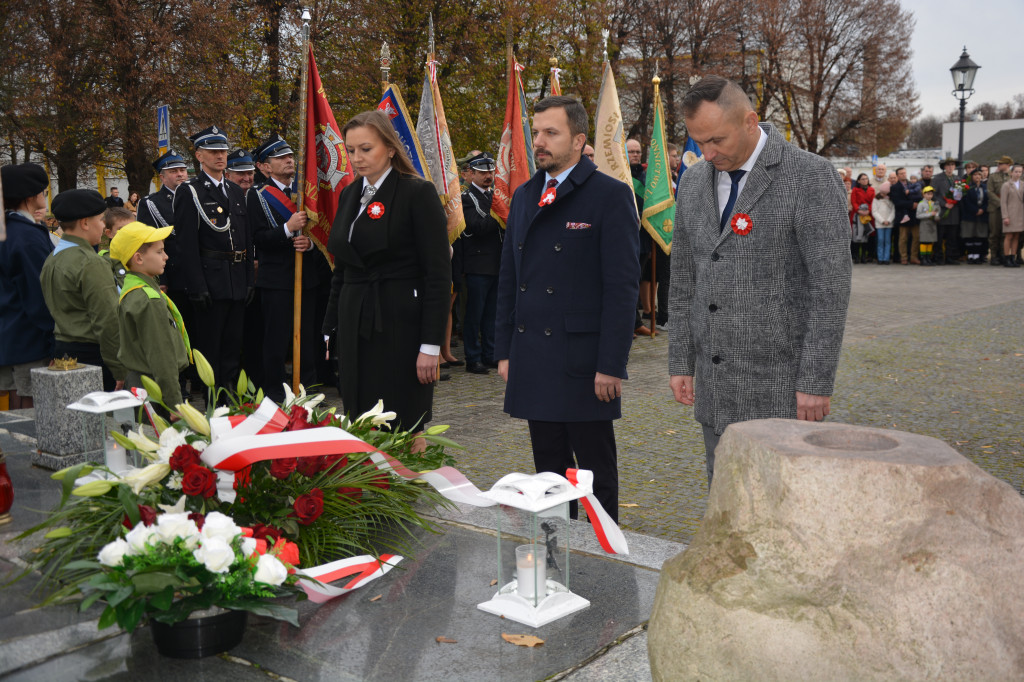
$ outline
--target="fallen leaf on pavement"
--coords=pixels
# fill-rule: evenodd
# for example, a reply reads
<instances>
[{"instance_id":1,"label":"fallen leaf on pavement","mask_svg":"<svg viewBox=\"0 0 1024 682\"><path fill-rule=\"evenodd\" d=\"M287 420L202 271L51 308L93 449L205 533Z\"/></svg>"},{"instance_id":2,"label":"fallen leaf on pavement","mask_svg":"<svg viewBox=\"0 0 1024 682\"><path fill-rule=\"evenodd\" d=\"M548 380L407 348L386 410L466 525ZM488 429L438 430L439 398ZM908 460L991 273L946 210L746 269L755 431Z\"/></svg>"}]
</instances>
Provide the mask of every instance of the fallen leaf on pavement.
<instances>
[{"instance_id":1,"label":"fallen leaf on pavement","mask_svg":"<svg viewBox=\"0 0 1024 682\"><path fill-rule=\"evenodd\" d=\"M536 647L544 644L544 640L537 638L536 636L523 634L512 634L502 633L502 638L508 642L518 646L529 647Z\"/></svg>"},{"instance_id":2,"label":"fallen leaf on pavement","mask_svg":"<svg viewBox=\"0 0 1024 682\"><path fill-rule=\"evenodd\" d=\"M639 504L631 503L623 503L619 504L620 509L621 508L635 508L640 506Z\"/></svg>"},{"instance_id":3,"label":"fallen leaf on pavement","mask_svg":"<svg viewBox=\"0 0 1024 682\"><path fill-rule=\"evenodd\" d=\"M378 595L368 600L371 602L375 602L381 599L382 598L382 594L378 594Z\"/></svg>"},{"instance_id":4,"label":"fallen leaf on pavement","mask_svg":"<svg viewBox=\"0 0 1024 682\"><path fill-rule=\"evenodd\" d=\"M493 579L490 583L490 586L494 586L498 583L497 579Z\"/></svg>"},{"instance_id":5,"label":"fallen leaf on pavement","mask_svg":"<svg viewBox=\"0 0 1024 682\"><path fill-rule=\"evenodd\" d=\"M452 643L450 644L458 643L457 641L443 636L439 636L434 640L438 643Z\"/></svg>"}]
</instances>

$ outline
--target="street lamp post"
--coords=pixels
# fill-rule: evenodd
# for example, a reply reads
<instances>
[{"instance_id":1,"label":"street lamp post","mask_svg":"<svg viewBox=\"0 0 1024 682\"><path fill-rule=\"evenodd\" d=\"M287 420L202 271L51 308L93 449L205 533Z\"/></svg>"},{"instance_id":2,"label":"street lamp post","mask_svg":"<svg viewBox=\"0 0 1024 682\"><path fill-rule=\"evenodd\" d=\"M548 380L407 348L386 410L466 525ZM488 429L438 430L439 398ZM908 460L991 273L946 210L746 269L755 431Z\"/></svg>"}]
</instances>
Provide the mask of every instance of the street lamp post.
<instances>
[{"instance_id":1,"label":"street lamp post","mask_svg":"<svg viewBox=\"0 0 1024 682\"><path fill-rule=\"evenodd\" d=\"M965 47L959 59L950 69L954 85L953 95L960 100L959 129L958 167L962 173L963 165L964 143L964 129L966 101L974 92L973 83L977 72L980 66L971 61Z\"/></svg>"}]
</instances>

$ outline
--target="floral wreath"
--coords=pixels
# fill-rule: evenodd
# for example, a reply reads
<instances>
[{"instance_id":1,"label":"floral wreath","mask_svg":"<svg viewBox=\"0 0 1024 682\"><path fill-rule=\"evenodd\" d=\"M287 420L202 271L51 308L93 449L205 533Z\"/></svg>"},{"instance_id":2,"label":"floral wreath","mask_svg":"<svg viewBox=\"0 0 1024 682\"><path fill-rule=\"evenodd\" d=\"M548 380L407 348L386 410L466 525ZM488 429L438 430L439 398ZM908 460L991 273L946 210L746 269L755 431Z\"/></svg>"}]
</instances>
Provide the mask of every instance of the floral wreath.
<instances>
[{"instance_id":1,"label":"floral wreath","mask_svg":"<svg viewBox=\"0 0 1024 682\"><path fill-rule=\"evenodd\" d=\"M731 227L734 233L743 236L749 234L752 229L753 223L752 219L749 214L741 213L736 213L731 220Z\"/></svg>"},{"instance_id":2,"label":"floral wreath","mask_svg":"<svg viewBox=\"0 0 1024 682\"><path fill-rule=\"evenodd\" d=\"M367 214L370 218L375 220L383 217L385 210L383 204L379 202L373 202L368 206L367 210Z\"/></svg>"}]
</instances>

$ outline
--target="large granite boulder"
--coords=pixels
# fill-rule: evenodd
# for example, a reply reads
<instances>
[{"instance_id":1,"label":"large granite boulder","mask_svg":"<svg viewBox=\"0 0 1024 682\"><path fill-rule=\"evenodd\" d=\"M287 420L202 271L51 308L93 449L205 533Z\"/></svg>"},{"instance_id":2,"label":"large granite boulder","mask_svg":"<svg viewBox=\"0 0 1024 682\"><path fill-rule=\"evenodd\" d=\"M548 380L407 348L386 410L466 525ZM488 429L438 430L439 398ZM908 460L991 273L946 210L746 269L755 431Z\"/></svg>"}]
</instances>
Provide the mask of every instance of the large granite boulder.
<instances>
[{"instance_id":1,"label":"large granite boulder","mask_svg":"<svg viewBox=\"0 0 1024 682\"><path fill-rule=\"evenodd\" d=\"M914 434L836 424L760 419L730 426L720 441L706 515L690 548L664 564L650 622L649 655L655 680L866 680L870 679L999 680L1024 679L1024 501L1016 490L979 469L941 441Z\"/></svg>"}]
</instances>

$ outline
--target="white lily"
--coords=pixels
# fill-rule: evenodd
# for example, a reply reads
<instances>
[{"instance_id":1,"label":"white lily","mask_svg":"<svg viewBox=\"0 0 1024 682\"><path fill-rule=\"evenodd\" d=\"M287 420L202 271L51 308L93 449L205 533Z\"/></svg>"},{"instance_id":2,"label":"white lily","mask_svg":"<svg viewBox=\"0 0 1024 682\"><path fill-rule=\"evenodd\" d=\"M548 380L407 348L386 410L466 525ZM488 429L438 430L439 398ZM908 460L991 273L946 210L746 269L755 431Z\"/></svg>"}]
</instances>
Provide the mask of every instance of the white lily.
<instances>
[{"instance_id":1,"label":"white lily","mask_svg":"<svg viewBox=\"0 0 1024 682\"><path fill-rule=\"evenodd\" d=\"M230 408L226 406L221 406L214 409L213 417L222 417L226 416L230 414Z\"/></svg>"},{"instance_id":2,"label":"white lily","mask_svg":"<svg viewBox=\"0 0 1024 682\"><path fill-rule=\"evenodd\" d=\"M182 495L179 499L178 502L173 505L168 505L158 504L157 506L165 513L172 513L170 514L183 513L185 510L186 496Z\"/></svg>"},{"instance_id":3,"label":"white lily","mask_svg":"<svg viewBox=\"0 0 1024 682\"><path fill-rule=\"evenodd\" d=\"M211 432L209 423L204 414L186 401L186 402L176 406L177 412L193 431L201 435L209 437Z\"/></svg>"},{"instance_id":4,"label":"white lily","mask_svg":"<svg viewBox=\"0 0 1024 682\"><path fill-rule=\"evenodd\" d=\"M359 416L355 421L359 422L369 418L374 426L379 426L383 425L396 418L396 413L392 411L384 412L383 400L378 400L375 406L368 411Z\"/></svg>"},{"instance_id":5,"label":"white lily","mask_svg":"<svg viewBox=\"0 0 1024 682\"><path fill-rule=\"evenodd\" d=\"M138 431L134 431L130 430L126 433L126 437L135 445L136 449L144 453L154 453L158 451L160 447L159 443L155 442L143 434L141 425Z\"/></svg>"},{"instance_id":6,"label":"white lily","mask_svg":"<svg viewBox=\"0 0 1024 682\"><path fill-rule=\"evenodd\" d=\"M119 480L131 486L135 494L139 494L143 488L158 482L170 473L170 465L164 462L159 461L140 469L133 469Z\"/></svg>"}]
</instances>

